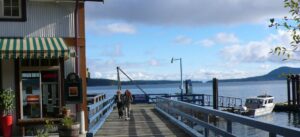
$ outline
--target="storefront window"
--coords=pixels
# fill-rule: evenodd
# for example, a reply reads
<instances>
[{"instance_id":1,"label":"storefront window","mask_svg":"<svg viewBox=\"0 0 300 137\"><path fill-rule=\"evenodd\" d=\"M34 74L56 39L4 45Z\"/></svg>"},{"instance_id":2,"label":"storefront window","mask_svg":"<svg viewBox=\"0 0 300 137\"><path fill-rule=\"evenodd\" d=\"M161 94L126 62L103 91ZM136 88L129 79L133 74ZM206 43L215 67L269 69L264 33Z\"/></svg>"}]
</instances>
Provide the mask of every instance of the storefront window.
<instances>
[{"instance_id":1,"label":"storefront window","mask_svg":"<svg viewBox=\"0 0 300 137\"><path fill-rule=\"evenodd\" d=\"M23 113L23 117L24 119L33 118L54 117L56 117L59 113L59 104L58 79L58 71L43 71L39 72L23 72L22 75L22 85Z\"/></svg>"},{"instance_id":2,"label":"storefront window","mask_svg":"<svg viewBox=\"0 0 300 137\"><path fill-rule=\"evenodd\" d=\"M41 116L41 102L40 93L41 95L40 88L40 73L38 72L23 72L22 75L22 89L23 111L23 115L24 119L29 118L40 118Z\"/></svg>"}]
</instances>

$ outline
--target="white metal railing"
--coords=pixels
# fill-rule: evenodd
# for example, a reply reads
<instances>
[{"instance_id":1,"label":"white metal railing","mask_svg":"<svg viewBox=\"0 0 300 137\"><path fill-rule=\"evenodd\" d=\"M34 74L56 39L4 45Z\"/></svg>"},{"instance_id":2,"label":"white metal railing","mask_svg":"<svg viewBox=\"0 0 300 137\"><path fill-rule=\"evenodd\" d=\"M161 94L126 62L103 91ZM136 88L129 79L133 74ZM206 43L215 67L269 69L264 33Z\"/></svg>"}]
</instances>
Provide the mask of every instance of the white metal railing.
<instances>
[{"instance_id":1,"label":"white metal railing","mask_svg":"<svg viewBox=\"0 0 300 137\"><path fill-rule=\"evenodd\" d=\"M233 129L233 122L252 127L256 129L262 130L268 133L269 137L275 137L278 135L289 137L300 137L300 130L296 128L288 127L267 123L260 121L247 117L236 114L208 108L197 105L175 100L170 99L163 97L157 97L156 107L155 108L161 113L167 117L173 122L184 129L188 133L193 136L200 136L199 133L203 136L207 137L211 134L224 136L229 137L241 136L233 134L233 130L234 131L238 129ZM222 128L216 124L211 124L220 121L220 119L224 119L223 124L226 125ZM200 132L195 129L195 126L200 126L203 128Z\"/></svg>"}]
</instances>

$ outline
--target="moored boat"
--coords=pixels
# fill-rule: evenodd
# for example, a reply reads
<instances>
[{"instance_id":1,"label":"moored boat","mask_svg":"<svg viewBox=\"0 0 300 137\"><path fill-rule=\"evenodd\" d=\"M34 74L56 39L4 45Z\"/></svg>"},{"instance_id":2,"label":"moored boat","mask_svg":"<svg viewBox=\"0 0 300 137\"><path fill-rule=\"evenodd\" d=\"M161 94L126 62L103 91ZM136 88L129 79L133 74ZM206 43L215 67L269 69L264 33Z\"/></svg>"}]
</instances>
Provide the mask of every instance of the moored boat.
<instances>
[{"instance_id":1,"label":"moored boat","mask_svg":"<svg viewBox=\"0 0 300 137\"><path fill-rule=\"evenodd\" d=\"M274 97L270 95L264 94L266 95L260 95L256 97L248 98L246 99L245 106L243 106L241 110L245 112L243 113L246 115L252 116L254 117L268 114L272 112L274 108L275 104L274 101Z\"/></svg>"}]
</instances>

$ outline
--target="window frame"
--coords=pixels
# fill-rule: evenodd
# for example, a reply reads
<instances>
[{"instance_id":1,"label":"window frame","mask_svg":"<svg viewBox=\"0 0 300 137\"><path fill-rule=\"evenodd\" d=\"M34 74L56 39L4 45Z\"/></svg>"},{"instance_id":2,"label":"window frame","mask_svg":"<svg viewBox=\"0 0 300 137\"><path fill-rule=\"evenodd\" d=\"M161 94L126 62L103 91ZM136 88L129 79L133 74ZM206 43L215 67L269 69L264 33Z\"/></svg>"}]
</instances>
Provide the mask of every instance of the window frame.
<instances>
[{"instance_id":1,"label":"window frame","mask_svg":"<svg viewBox=\"0 0 300 137\"><path fill-rule=\"evenodd\" d=\"M0 21L14 21L25 22L27 20L26 3L27 0L18 0L20 1L19 5L20 3L20 16L18 17L10 17L0 16ZM2 7L0 7L4 15L4 1L2 0Z\"/></svg>"}]
</instances>

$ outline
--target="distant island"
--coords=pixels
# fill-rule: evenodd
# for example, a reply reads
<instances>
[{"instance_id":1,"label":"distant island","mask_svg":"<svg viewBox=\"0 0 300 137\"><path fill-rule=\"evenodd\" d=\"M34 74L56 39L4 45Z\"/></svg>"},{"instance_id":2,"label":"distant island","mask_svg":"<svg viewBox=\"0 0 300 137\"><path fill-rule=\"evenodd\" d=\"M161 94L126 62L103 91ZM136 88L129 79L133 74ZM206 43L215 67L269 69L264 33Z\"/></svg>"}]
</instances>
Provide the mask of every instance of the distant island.
<instances>
[{"instance_id":1,"label":"distant island","mask_svg":"<svg viewBox=\"0 0 300 137\"><path fill-rule=\"evenodd\" d=\"M89 86L102 86L117 85L118 83L119 82L115 80L105 79L88 79L87 84ZM178 83L181 81L169 80L135 80L134 82L139 85L150 84L167 84ZM132 85L135 84L130 81L122 81L121 84L124 85ZM202 81L193 81L194 84L194 82L198 82L202 83Z\"/></svg>"},{"instance_id":2,"label":"distant island","mask_svg":"<svg viewBox=\"0 0 300 137\"><path fill-rule=\"evenodd\" d=\"M219 82L235 82L252 81L264 81L281 80L285 80L286 78L285 74L300 74L300 68L285 67L282 67L275 69L270 72L267 74L260 76L250 77L246 78L232 79L219 80ZM210 80L209 82L211 82Z\"/></svg>"},{"instance_id":3,"label":"distant island","mask_svg":"<svg viewBox=\"0 0 300 137\"><path fill-rule=\"evenodd\" d=\"M221 82L234 82L253 81L263 81L280 80L284 80L287 78L283 75L288 74L300 74L300 68L285 67L281 67L274 70L273 70L267 74L260 76L250 77L246 78L232 79L222 79L218 81ZM95 79L91 78L93 79L88 79L87 84L89 86L103 86L116 85L119 83L115 80L105 79ZM137 80L134 82L140 85L147 84L167 84L178 83L181 81L171 80ZM133 83L129 81L122 81L121 85L133 85ZM202 81L193 81L193 83L202 83ZM207 81L210 82L212 81Z\"/></svg>"}]
</instances>

